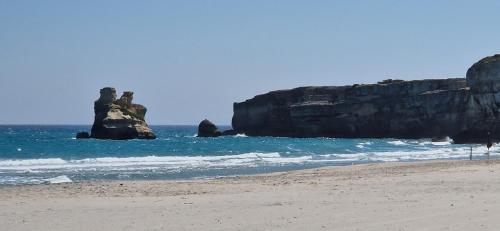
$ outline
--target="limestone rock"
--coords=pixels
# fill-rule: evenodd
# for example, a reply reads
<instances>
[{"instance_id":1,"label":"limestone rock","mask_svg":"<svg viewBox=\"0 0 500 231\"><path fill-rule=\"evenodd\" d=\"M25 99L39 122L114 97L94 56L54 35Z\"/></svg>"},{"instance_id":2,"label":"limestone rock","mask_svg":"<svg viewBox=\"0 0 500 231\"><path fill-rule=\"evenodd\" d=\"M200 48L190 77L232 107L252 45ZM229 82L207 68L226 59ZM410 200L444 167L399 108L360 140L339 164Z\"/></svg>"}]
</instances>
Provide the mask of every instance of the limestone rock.
<instances>
[{"instance_id":1,"label":"limestone rock","mask_svg":"<svg viewBox=\"0 0 500 231\"><path fill-rule=\"evenodd\" d=\"M495 141L500 141L500 109L500 55L495 55L481 60L470 68L466 78L418 80L412 81L388 80L375 84L334 87L304 87L288 90L273 91L233 105L234 113L232 121L233 129L238 133L244 133L251 136L325 137L354 138L414 138L451 137L457 143L484 142L489 131Z\"/></svg>"},{"instance_id":2,"label":"limestone rock","mask_svg":"<svg viewBox=\"0 0 500 231\"><path fill-rule=\"evenodd\" d=\"M201 122L200 123L198 127L198 137L216 137L221 136L221 132L219 131L218 130L217 126L210 121L206 119Z\"/></svg>"},{"instance_id":3,"label":"limestone rock","mask_svg":"<svg viewBox=\"0 0 500 231\"><path fill-rule=\"evenodd\" d=\"M128 91L124 92L120 99L116 99L116 89L108 87L100 90L100 97L94 104L95 117L91 132L91 137L99 139L113 139L117 140L130 139L155 139L156 137L145 121L145 116L147 109L141 105L132 103L133 96L133 92Z\"/></svg>"}]
</instances>

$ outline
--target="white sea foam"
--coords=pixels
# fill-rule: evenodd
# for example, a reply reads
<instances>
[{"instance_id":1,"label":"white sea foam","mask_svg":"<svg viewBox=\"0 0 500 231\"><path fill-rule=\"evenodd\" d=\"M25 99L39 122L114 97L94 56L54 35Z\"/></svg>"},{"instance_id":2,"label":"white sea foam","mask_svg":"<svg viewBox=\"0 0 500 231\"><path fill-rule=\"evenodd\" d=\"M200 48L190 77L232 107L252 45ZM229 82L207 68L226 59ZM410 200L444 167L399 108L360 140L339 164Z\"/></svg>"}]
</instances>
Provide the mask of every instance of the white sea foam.
<instances>
[{"instance_id":1,"label":"white sea foam","mask_svg":"<svg viewBox=\"0 0 500 231\"><path fill-rule=\"evenodd\" d=\"M362 149L367 147L365 146L369 146L373 144L373 142L368 141L366 142L361 142L356 145L356 147Z\"/></svg>"},{"instance_id":2,"label":"white sea foam","mask_svg":"<svg viewBox=\"0 0 500 231\"><path fill-rule=\"evenodd\" d=\"M21 176L3 176L1 177L0 178L0 185L11 184L39 184L44 182L44 181L39 179Z\"/></svg>"},{"instance_id":3,"label":"white sea foam","mask_svg":"<svg viewBox=\"0 0 500 231\"><path fill-rule=\"evenodd\" d=\"M293 162L297 162L295 159L303 157L282 158L279 153L253 153L234 155L206 156L156 156L134 157L114 157L88 158L76 160L64 160L60 158L33 159L21 160L4 160L0 161L0 171L13 170L24 172L38 170L54 170L61 169L84 170L94 170L98 168L144 168L158 167L169 168L196 167L214 167L235 166L258 162L280 163L286 160Z\"/></svg>"},{"instance_id":4,"label":"white sea foam","mask_svg":"<svg viewBox=\"0 0 500 231\"><path fill-rule=\"evenodd\" d=\"M66 172L93 171L147 170L172 171L186 169L203 169L233 167L245 167L309 163L329 163L371 161L398 161L421 160L455 158L468 158L470 149L464 147L447 146L422 147L418 150L375 151L371 152L369 148L363 149L363 152L347 153L338 153L315 155L300 155L296 156L288 154L283 156L276 152L265 153L253 152L234 155L202 156L155 156L133 157L112 157L90 158L71 160L66 160L59 158L31 159L21 160L0 160L0 172L6 173L10 172L23 173L27 174L48 172L66 174ZM473 150L473 156L483 156L487 151L486 147L476 146ZM499 155L496 147L492 149L491 156Z\"/></svg>"},{"instance_id":5,"label":"white sea foam","mask_svg":"<svg viewBox=\"0 0 500 231\"><path fill-rule=\"evenodd\" d=\"M45 182L47 182L51 184L52 184L69 183L73 181L70 178L65 175L60 175L62 176L58 176L53 178L45 179Z\"/></svg>"},{"instance_id":6,"label":"white sea foam","mask_svg":"<svg viewBox=\"0 0 500 231\"><path fill-rule=\"evenodd\" d=\"M233 137L249 137L245 134L237 134Z\"/></svg>"},{"instance_id":7,"label":"white sea foam","mask_svg":"<svg viewBox=\"0 0 500 231\"><path fill-rule=\"evenodd\" d=\"M438 146L451 145L451 142L447 141L442 141L444 142L431 142L432 145Z\"/></svg>"},{"instance_id":8,"label":"white sea foam","mask_svg":"<svg viewBox=\"0 0 500 231\"><path fill-rule=\"evenodd\" d=\"M470 150L465 148L452 148L447 146L443 146L443 148L434 148L425 150L403 151L374 152L361 153L345 154L338 154L320 155L326 157L330 157L334 156L340 159L348 159L350 160L355 159L359 161L382 161L386 162L393 161L424 160L438 159L459 158L467 158L470 154ZM473 156L477 157L485 154L487 150L485 147L475 147L473 150ZM499 155L498 151L492 151L491 154L493 157Z\"/></svg>"},{"instance_id":9,"label":"white sea foam","mask_svg":"<svg viewBox=\"0 0 500 231\"><path fill-rule=\"evenodd\" d=\"M6 160L0 161L0 168L4 167L13 166L25 166L42 165L61 164L67 163L66 162L66 161L60 158L47 158L45 159L35 159L15 160Z\"/></svg>"},{"instance_id":10,"label":"white sea foam","mask_svg":"<svg viewBox=\"0 0 500 231\"><path fill-rule=\"evenodd\" d=\"M400 140L396 140L394 141L388 141L387 143L394 145L400 146L403 145L408 145L408 144Z\"/></svg>"}]
</instances>

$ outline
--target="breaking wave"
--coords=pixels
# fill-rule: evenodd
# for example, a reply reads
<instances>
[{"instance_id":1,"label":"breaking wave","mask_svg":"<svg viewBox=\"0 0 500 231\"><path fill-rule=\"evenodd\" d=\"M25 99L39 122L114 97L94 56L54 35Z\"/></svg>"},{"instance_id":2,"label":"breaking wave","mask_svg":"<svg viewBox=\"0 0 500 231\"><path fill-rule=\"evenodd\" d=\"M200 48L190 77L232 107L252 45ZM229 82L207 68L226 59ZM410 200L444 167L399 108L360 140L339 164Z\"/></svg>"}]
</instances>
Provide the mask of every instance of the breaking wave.
<instances>
[{"instance_id":1,"label":"breaking wave","mask_svg":"<svg viewBox=\"0 0 500 231\"><path fill-rule=\"evenodd\" d=\"M283 155L277 152L265 153L254 152L235 155L203 156L155 156L133 157L111 157L89 158L70 160L65 160L61 158L31 159L19 160L0 160L0 172L17 172L26 173L72 171L124 170L155 169L178 169L240 167L265 166L307 163L317 163L346 162L344 163L369 162L408 161L438 159L461 158L467 158L470 153L468 149L451 147L449 148L441 148L413 151L399 151L395 150L380 152L336 153L329 154L309 155L293 156L287 155ZM486 152L486 148L476 148L473 153L475 156L482 155ZM357 145L370 145L366 143Z\"/></svg>"},{"instance_id":2,"label":"breaking wave","mask_svg":"<svg viewBox=\"0 0 500 231\"><path fill-rule=\"evenodd\" d=\"M439 142L433 142L429 139L416 140L392 139L291 138L281 137L248 137L243 134L206 139L196 137L197 126L159 126L154 128L158 136L156 140L140 140L118 141L89 139L84 141L73 139L74 133L89 128L78 126L30 126L0 127L0 185L9 184L33 184L73 182L92 180L140 179L180 179L261 173L333 165L346 165L371 162L400 161L412 161L438 159L469 158L471 145L452 144L450 139ZM473 158L483 158L487 150L485 146L473 145ZM491 156L496 156L500 149L495 146L491 149Z\"/></svg>"},{"instance_id":3,"label":"breaking wave","mask_svg":"<svg viewBox=\"0 0 500 231\"><path fill-rule=\"evenodd\" d=\"M45 179L46 182L52 184L69 183L73 181L68 177L65 175L60 175L62 176L52 177L54 178Z\"/></svg>"}]
</instances>

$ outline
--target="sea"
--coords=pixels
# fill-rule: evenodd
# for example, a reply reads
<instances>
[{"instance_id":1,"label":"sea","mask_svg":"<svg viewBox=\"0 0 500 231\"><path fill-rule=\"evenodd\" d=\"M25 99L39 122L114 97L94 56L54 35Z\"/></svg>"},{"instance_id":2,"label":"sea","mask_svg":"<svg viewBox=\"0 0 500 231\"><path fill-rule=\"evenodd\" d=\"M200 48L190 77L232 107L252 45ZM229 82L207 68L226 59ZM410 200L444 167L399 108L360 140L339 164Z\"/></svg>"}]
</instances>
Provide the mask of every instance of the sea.
<instances>
[{"instance_id":1,"label":"sea","mask_svg":"<svg viewBox=\"0 0 500 231\"><path fill-rule=\"evenodd\" d=\"M429 139L413 140L391 139L355 139L319 138L249 137L243 134L213 138L196 138L197 126L151 126L157 136L157 140L115 140L75 139L76 132L91 130L89 125L0 125L0 185L45 184L88 181L123 180L197 179L284 171L329 166L342 166L355 164L399 161L403 162L442 159L469 159L471 152L474 159L484 159L487 152L485 145L463 145L453 144L451 140L440 142L433 142ZM498 157L499 149L495 145L490 151L491 158Z\"/></svg>"}]
</instances>

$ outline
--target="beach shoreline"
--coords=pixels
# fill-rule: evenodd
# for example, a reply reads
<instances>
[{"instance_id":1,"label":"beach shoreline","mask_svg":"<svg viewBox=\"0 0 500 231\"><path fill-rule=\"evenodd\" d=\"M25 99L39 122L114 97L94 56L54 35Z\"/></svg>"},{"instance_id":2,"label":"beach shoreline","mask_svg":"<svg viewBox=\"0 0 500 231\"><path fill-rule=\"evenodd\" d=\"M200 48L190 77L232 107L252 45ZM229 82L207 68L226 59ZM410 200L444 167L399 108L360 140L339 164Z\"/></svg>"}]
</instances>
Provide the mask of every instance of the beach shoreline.
<instances>
[{"instance_id":1,"label":"beach shoreline","mask_svg":"<svg viewBox=\"0 0 500 231\"><path fill-rule=\"evenodd\" d=\"M497 216L500 212L500 161L437 160L417 162L394 162L328 167L264 174L190 180L116 181L96 181L56 184L9 186L0 187L0 207L0 226L8 230L31 230L35 229L54 230L333 230L492 230L500 225Z\"/></svg>"}]
</instances>

